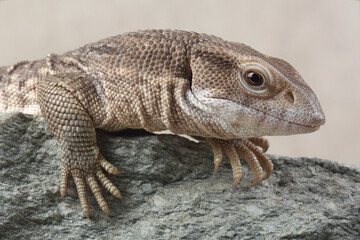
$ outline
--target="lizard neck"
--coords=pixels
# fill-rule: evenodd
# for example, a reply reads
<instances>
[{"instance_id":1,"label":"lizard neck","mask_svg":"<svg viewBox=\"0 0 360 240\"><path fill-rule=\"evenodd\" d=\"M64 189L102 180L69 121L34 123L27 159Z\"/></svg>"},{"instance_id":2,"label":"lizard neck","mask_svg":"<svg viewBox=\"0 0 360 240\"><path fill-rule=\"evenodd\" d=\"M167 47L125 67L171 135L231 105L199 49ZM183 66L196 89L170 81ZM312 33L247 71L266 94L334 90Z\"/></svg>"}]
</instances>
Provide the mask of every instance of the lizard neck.
<instances>
[{"instance_id":1,"label":"lizard neck","mask_svg":"<svg viewBox=\"0 0 360 240\"><path fill-rule=\"evenodd\" d=\"M142 128L150 132L169 130L173 133L178 134L185 134L193 136L227 138L235 138L235 135L226 131L229 127L227 123L219 120L214 116L213 109L200 101L192 92L190 87L190 83L187 79L174 77L169 80L169 78L159 78L155 80L150 84L137 85L132 88L122 88L129 92L121 93L124 97L120 98L115 101L109 101L110 106L114 111L118 122L123 124L115 129L105 129L116 131L125 128ZM114 94L109 86L105 85L110 83L106 80L104 88L108 99L113 99Z\"/></svg>"}]
</instances>

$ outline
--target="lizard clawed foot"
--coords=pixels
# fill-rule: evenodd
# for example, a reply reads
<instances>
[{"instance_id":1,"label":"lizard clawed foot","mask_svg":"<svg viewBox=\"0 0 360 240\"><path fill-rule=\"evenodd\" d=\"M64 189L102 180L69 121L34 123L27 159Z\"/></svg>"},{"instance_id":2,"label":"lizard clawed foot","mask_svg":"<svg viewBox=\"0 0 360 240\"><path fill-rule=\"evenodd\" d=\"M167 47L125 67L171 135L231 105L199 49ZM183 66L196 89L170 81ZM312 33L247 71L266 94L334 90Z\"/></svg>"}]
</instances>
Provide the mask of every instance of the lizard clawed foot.
<instances>
[{"instance_id":1,"label":"lizard clawed foot","mask_svg":"<svg viewBox=\"0 0 360 240\"><path fill-rule=\"evenodd\" d=\"M267 179L270 175L273 169L273 165L271 161L265 154L269 146L269 144L267 140L263 138L234 139L228 140L210 138L206 140L212 148L214 153L214 173L215 175L221 163L223 155L224 153L229 159L232 167L234 179L233 188L235 188L239 183L242 173L242 169L240 161L239 156L243 157L249 166L253 174L254 178L251 187L255 186L261 181ZM263 173L263 168L265 172L265 176Z\"/></svg>"},{"instance_id":2,"label":"lizard clawed foot","mask_svg":"<svg viewBox=\"0 0 360 240\"><path fill-rule=\"evenodd\" d=\"M63 163L61 169L61 177L60 192L63 199L64 199L67 192L69 181L70 176L72 176L74 180L77 190L81 206L86 217L90 219L90 212L86 192L86 185L89 186L98 204L102 210L106 215L109 215L109 212L107 204L102 194L99 186L98 181L115 197L121 199L122 197L117 187L107 178L103 172L102 168L104 168L108 173L113 174L118 174L120 173L114 165L105 160L103 156L99 153L99 161L94 172L86 172L76 169L72 169L71 165Z\"/></svg>"}]
</instances>

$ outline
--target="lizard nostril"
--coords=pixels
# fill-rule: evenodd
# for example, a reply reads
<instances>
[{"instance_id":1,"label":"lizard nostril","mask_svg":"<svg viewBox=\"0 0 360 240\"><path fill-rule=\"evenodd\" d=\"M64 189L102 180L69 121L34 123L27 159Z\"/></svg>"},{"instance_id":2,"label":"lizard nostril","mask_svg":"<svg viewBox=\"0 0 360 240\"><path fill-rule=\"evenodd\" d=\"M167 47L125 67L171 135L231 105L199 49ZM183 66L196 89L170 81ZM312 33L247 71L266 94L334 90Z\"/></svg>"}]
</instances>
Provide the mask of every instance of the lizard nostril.
<instances>
[{"instance_id":1,"label":"lizard nostril","mask_svg":"<svg viewBox=\"0 0 360 240\"><path fill-rule=\"evenodd\" d=\"M295 98L291 90L288 90L285 94L284 96L286 100L287 99L291 104L294 104L295 100Z\"/></svg>"}]
</instances>

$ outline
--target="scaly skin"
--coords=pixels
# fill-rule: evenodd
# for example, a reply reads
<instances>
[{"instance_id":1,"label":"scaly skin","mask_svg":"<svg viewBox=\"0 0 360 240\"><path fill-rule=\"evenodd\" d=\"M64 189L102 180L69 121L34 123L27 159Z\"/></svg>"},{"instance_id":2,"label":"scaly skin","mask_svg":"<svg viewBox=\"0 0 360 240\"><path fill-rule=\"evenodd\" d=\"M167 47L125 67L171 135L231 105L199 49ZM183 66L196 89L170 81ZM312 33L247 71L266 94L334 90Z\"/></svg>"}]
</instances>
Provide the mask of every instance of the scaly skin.
<instances>
[{"instance_id":1,"label":"scaly skin","mask_svg":"<svg viewBox=\"0 0 360 240\"><path fill-rule=\"evenodd\" d=\"M105 213L109 215L109 210L100 190L99 181L114 197L121 198L120 192L103 173L103 169L112 174L117 174L118 170L101 155L96 143L95 128L111 131L119 131L128 128L144 129L148 131L156 131L169 130L176 134L184 134L204 138L210 145L214 152L215 173L221 162L224 153L230 160L234 175L234 188L240 181L242 170L238 156L243 157L249 165L254 176L253 186L270 176L273 166L265 153L269 146L268 142L260 137L268 135L286 135L313 132L325 123L325 118L316 96L292 66L282 60L266 56L243 44L226 41L215 36L182 31L160 30L147 30L120 35L99 41L61 55L50 54L44 60L21 62L9 67L0 67L0 111L20 111L43 116L60 145L62 162L60 193L65 197L70 177L74 179L84 214L89 217L90 213L86 195L86 185L90 187L99 205Z\"/></svg>"}]
</instances>

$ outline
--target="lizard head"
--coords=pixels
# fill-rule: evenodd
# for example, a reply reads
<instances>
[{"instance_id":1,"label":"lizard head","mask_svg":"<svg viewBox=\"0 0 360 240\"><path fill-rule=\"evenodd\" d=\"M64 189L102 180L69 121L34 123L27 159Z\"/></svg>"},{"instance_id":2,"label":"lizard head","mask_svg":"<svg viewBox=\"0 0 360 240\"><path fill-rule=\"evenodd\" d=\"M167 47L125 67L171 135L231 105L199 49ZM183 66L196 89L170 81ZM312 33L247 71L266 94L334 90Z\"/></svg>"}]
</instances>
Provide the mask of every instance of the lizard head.
<instances>
[{"instance_id":1,"label":"lizard head","mask_svg":"<svg viewBox=\"0 0 360 240\"><path fill-rule=\"evenodd\" d=\"M297 71L286 61L264 55L243 44L229 42L225 42L220 45L203 42L195 46L191 59L192 79L192 91L195 97L204 105L206 110L211 112L225 131L232 132L234 136L239 137L275 135L287 135L313 132L325 123L325 117L318 100L312 89L308 86Z\"/></svg>"}]
</instances>

